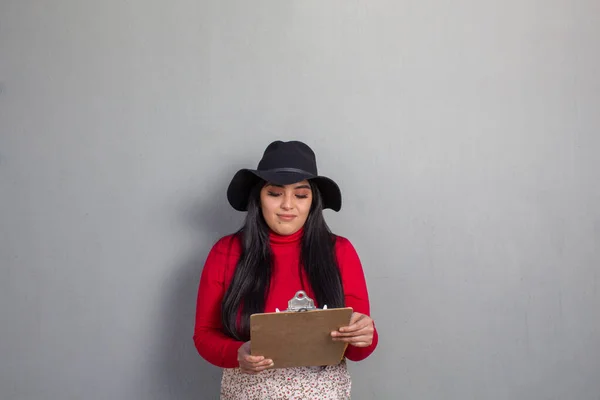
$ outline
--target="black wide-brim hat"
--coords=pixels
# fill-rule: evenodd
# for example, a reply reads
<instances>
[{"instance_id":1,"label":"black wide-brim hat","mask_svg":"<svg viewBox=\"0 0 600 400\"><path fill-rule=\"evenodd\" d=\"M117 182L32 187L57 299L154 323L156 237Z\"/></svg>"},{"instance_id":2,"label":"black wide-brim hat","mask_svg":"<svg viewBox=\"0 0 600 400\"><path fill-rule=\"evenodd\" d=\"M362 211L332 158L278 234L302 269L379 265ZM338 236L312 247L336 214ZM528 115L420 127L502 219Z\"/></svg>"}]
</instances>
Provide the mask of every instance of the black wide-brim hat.
<instances>
[{"instance_id":1,"label":"black wide-brim hat","mask_svg":"<svg viewBox=\"0 0 600 400\"><path fill-rule=\"evenodd\" d=\"M280 185L289 185L305 180L309 180L317 185L322 196L324 209L331 209L337 212L341 209L342 199L340 190L337 184L330 178L318 175L315 153L308 145L299 141L275 141L267 147L256 169L241 169L234 176L227 190L227 198L232 207L239 211L247 211L249 197L251 190L261 179L269 183Z\"/></svg>"}]
</instances>

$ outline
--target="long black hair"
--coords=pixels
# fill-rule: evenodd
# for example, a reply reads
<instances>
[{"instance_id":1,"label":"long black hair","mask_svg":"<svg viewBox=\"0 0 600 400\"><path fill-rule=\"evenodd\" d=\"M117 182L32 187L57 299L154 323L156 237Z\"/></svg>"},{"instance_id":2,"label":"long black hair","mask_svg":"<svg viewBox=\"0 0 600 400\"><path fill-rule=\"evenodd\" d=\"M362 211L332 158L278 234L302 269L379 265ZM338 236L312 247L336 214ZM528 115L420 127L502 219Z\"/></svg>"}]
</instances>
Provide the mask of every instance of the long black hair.
<instances>
[{"instance_id":1,"label":"long black hair","mask_svg":"<svg viewBox=\"0 0 600 400\"><path fill-rule=\"evenodd\" d=\"M221 310L224 333L237 340L246 341L250 339L250 314L265 312L265 304L271 278L273 262L269 236L269 228L262 214L260 200L260 193L266 182L261 181L253 187L249 197L248 212L243 226L236 234L241 242L242 251L231 282L224 296ZM330 308L345 307L344 295L339 268L335 254L335 238L323 218L323 200L317 185L309 180L313 198L311 208L305 224L301 245L300 263L298 272L302 280L302 268L305 272L311 288L315 295L317 304L321 306L326 305Z\"/></svg>"}]
</instances>

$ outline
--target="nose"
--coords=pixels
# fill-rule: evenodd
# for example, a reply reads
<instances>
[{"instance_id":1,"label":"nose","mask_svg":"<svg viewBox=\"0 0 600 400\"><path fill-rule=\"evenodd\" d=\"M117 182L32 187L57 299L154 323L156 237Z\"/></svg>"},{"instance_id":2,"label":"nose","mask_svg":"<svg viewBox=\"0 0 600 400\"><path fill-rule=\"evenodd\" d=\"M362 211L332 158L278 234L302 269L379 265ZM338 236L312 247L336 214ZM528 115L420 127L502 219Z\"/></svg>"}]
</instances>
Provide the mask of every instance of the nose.
<instances>
[{"instance_id":1,"label":"nose","mask_svg":"<svg viewBox=\"0 0 600 400\"><path fill-rule=\"evenodd\" d=\"M281 208L285 210L289 210L293 208L293 206L292 199L293 195L289 193L284 193L282 197L282 199Z\"/></svg>"}]
</instances>

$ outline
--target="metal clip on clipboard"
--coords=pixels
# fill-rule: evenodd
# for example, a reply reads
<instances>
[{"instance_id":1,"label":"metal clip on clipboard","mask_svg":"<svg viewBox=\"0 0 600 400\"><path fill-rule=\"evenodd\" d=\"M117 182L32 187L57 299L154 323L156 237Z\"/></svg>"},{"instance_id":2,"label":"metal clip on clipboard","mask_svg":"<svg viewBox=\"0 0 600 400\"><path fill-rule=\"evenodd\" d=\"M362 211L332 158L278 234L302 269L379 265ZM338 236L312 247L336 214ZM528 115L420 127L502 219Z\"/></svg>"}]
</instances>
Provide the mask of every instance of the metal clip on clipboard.
<instances>
[{"instance_id":1,"label":"metal clip on clipboard","mask_svg":"<svg viewBox=\"0 0 600 400\"><path fill-rule=\"evenodd\" d=\"M285 311L280 311L276 308L276 312L304 312L310 310L314 310L319 309L314 305L314 301L311 298L307 296L306 291L301 290L296 293L294 297L288 301L288 307ZM327 309L326 304L323 308L324 310Z\"/></svg>"}]
</instances>

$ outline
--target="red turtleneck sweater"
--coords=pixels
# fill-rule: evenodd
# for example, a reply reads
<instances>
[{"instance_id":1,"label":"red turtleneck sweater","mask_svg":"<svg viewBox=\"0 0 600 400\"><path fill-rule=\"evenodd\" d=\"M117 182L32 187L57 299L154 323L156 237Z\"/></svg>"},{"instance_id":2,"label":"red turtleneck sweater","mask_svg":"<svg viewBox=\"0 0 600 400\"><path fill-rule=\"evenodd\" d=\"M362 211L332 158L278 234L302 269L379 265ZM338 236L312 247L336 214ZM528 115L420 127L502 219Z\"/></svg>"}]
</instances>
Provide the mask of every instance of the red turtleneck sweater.
<instances>
[{"instance_id":1,"label":"red turtleneck sweater","mask_svg":"<svg viewBox=\"0 0 600 400\"><path fill-rule=\"evenodd\" d=\"M241 250L240 242L233 234L218 240L209 253L200 280L197 301L195 327L193 339L199 354L211 364L224 368L238 368L237 352L243 342L237 341L225 335L222 330L221 317L221 302L233 275ZM315 298L312 289L303 285L298 272L300 253L300 242L303 231L301 230L291 236L281 236L271 233L270 237L274 261L274 265L269 292L267 298L265 312L275 312L275 307L285 311L289 300L300 290L304 290L310 298ZM335 249L341 274L347 307L352 307L355 312L370 315L370 308L367 288L363 271L359 258L353 246L347 239L338 236ZM350 360L359 361L369 356L377 346L379 336L375 330L372 346L361 348L349 345L344 356ZM304 275L303 280L308 283L308 278Z\"/></svg>"}]
</instances>

